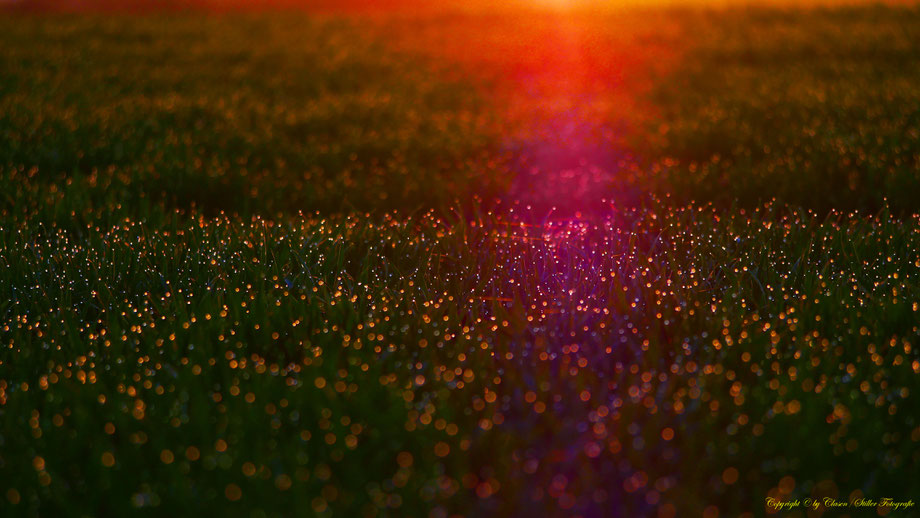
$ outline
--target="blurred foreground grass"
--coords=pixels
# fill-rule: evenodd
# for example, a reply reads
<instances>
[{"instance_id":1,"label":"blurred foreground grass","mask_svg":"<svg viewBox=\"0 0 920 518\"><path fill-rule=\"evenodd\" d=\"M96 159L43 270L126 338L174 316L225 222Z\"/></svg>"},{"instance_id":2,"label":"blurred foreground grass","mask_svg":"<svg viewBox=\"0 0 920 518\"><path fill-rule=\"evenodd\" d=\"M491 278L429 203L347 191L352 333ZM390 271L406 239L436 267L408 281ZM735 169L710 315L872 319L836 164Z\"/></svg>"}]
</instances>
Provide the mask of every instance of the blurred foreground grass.
<instances>
[{"instance_id":1,"label":"blurred foreground grass","mask_svg":"<svg viewBox=\"0 0 920 518\"><path fill-rule=\"evenodd\" d=\"M920 25L916 10L863 8L807 11L656 11L652 18L576 18L581 31L566 59L534 44L557 34L548 15L441 18L339 20L296 13L127 17L21 16L1 20L0 134L0 515L90 516L217 514L231 516L760 516L765 497L910 498L916 493L918 336L920 241L917 213L917 59L911 43ZM546 219L504 195L551 126L527 124L569 110L592 117L589 149L616 147L618 161L591 164L610 168L591 194L615 200L626 187L648 193L633 208L621 203L575 220ZM558 71L602 70L569 78L576 90L558 90L543 64L555 58Z\"/></svg>"}]
</instances>

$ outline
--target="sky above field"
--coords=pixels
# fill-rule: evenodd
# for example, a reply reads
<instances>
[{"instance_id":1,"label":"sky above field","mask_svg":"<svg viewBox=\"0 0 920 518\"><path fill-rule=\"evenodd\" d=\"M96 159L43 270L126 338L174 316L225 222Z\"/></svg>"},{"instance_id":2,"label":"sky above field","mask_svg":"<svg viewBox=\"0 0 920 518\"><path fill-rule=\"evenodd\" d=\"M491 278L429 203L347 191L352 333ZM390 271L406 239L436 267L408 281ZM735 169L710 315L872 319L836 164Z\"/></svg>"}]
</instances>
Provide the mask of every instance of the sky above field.
<instances>
[{"instance_id":1,"label":"sky above field","mask_svg":"<svg viewBox=\"0 0 920 518\"><path fill-rule=\"evenodd\" d=\"M627 8L660 7L687 7L720 8L744 6L785 6L789 7L861 5L870 4L911 5L917 3L911 0L515 0L507 2L494 2L486 0L440 0L434 1L410 0L167 0L0 0L0 8L9 7L45 11L115 10L119 11L200 8L220 10L233 9L257 9L284 8L341 11L423 11L440 10L485 11L531 9L570 10L617 10Z\"/></svg>"}]
</instances>

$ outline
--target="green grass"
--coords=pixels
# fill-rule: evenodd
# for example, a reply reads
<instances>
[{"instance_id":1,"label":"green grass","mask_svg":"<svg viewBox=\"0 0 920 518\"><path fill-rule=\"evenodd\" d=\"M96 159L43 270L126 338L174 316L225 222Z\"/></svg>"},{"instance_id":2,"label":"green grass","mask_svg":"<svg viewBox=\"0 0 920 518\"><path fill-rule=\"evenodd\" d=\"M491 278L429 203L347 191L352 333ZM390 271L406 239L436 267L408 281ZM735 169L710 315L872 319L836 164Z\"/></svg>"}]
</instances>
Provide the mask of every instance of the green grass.
<instances>
[{"instance_id":1,"label":"green grass","mask_svg":"<svg viewBox=\"0 0 920 518\"><path fill-rule=\"evenodd\" d=\"M387 35L406 21L325 18L297 13L121 17L21 16L0 20L0 385L0 514L14 516L224 515L229 516L761 516L765 497L910 498L918 492L919 449L920 219L917 215L917 52L910 44L920 27L917 10L868 8L808 11L659 12L660 37L651 24L608 35L604 17L581 20L596 40L682 49L673 67L636 66L653 84L635 106L614 103L623 92L602 89L583 110L626 132L598 146L632 144L621 171L593 195L614 198L626 187L651 191L636 202L564 221L493 199L510 187L527 152L525 103L502 78L522 53L490 58L482 76L459 77L439 55L448 43L423 48L414 34ZM489 40L522 25L513 15L467 15L445 32ZM605 46L586 45L587 61L604 67ZM404 27L441 27L444 19L420 17Z\"/></svg>"},{"instance_id":2,"label":"green grass","mask_svg":"<svg viewBox=\"0 0 920 518\"><path fill-rule=\"evenodd\" d=\"M14 184L27 175L40 191L56 185L65 205L72 196L82 197L67 208L76 213L130 206L124 213L143 217L160 207L196 208L210 215L222 210L239 214L386 209L450 203L468 189L473 177L483 180L481 157L489 148L488 113L469 85L435 80L436 72L398 55L383 52L381 44L342 20L301 15L160 16L126 18L16 17L3 22L5 47L0 84L3 139L0 162ZM21 196L8 193L6 208L22 203Z\"/></svg>"},{"instance_id":3,"label":"green grass","mask_svg":"<svg viewBox=\"0 0 920 518\"><path fill-rule=\"evenodd\" d=\"M705 36L696 39L694 52L673 72L672 80L661 82L654 95L661 116L650 122L648 134L660 134L660 142L646 146L649 156L670 158L645 167L662 170L666 189L682 199L711 200L726 206L739 201L747 205L770 199L823 211L865 209L875 212L886 206L903 213L916 213L920 182L920 101L915 86L920 78L920 57L914 44L920 36L920 10L851 8L838 10L741 12L729 17L712 15L690 17L688 24Z\"/></svg>"}]
</instances>

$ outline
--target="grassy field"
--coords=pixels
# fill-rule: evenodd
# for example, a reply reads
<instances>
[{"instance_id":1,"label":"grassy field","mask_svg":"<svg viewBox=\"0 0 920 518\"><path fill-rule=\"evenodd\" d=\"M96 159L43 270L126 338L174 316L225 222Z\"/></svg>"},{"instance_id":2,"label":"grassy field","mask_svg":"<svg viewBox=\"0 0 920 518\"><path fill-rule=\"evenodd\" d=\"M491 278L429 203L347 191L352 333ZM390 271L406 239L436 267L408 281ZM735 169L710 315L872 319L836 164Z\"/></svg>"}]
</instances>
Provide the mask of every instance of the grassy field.
<instances>
[{"instance_id":1,"label":"grassy field","mask_svg":"<svg viewBox=\"0 0 920 518\"><path fill-rule=\"evenodd\" d=\"M828 9L661 9L591 12L556 10L323 14L303 12L92 14L15 14L0 19L0 506L2 516L391 516L750 517L771 514L766 498L911 499L920 494L920 382L920 89L920 9L876 6ZM827 510L827 516L909 516L916 511L879 507ZM797 508L780 515L813 516Z\"/></svg>"}]
</instances>

